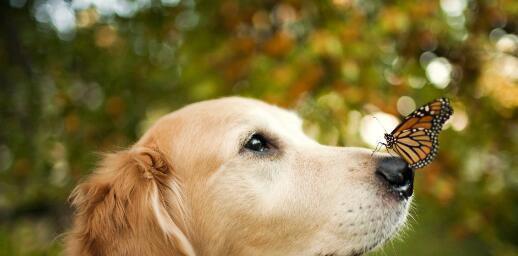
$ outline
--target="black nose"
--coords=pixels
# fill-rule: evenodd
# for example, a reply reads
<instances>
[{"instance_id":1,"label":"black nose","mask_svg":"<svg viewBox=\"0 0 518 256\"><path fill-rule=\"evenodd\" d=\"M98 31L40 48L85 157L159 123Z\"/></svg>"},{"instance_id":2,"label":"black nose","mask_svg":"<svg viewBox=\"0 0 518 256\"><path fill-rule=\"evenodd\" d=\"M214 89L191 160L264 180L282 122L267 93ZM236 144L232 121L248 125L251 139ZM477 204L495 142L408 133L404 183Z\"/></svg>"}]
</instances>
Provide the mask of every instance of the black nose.
<instances>
[{"instance_id":1,"label":"black nose","mask_svg":"<svg viewBox=\"0 0 518 256\"><path fill-rule=\"evenodd\" d=\"M408 164L400 158L394 157L390 157L388 158L384 158L378 161L378 165L376 170L376 174L382 177L396 193L402 197L406 198L410 197L413 193L413 180L414 174L412 169L408 167Z\"/></svg>"}]
</instances>

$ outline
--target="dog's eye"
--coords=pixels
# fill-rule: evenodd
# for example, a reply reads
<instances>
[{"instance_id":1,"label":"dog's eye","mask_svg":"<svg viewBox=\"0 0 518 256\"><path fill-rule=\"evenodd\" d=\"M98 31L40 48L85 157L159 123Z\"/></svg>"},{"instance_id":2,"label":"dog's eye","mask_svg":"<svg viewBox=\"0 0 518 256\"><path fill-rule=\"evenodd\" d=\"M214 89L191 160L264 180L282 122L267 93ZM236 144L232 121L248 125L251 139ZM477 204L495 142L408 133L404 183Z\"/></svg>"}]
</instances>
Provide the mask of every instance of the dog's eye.
<instances>
[{"instance_id":1,"label":"dog's eye","mask_svg":"<svg viewBox=\"0 0 518 256\"><path fill-rule=\"evenodd\" d=\"M258 152L266 152L270 149L268 141L262 136L258 134L254 134L246 143L244 147L247 149Z\"/></svg>"}]
</instances>

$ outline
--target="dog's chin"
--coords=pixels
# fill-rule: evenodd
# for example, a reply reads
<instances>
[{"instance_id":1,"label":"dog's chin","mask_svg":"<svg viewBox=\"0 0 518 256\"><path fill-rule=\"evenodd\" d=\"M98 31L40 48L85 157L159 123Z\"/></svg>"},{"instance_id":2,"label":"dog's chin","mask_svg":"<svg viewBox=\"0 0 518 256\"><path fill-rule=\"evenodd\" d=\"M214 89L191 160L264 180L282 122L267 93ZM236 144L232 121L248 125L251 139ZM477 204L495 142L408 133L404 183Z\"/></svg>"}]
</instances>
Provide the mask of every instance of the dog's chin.
<instances>
[{"instance_id":1,"label":"dog's chin","mask_svg":"<svg viewBox=\"0 0 518 256\"><path fill-rule=\"evenodd\" d=\"M363 255L380 247L399 233L405 226L412 197L401 197L398 192L389 195L391 198L386 201L388 201L386 207L389 208L384 211L374 211L368 218L372 219L377 218L382 220L377 227L371 227L370 232L363 234L367 234L357 248L347 255Z\"/></svg>"},{"instance_id":2,"label":"dog's chin","mask_svg":"<svg viewBox=\"0 0 518 256\"><path fill-rule=\"evenodd\" d=\"M322 246L315 255L324 255L347 256L363 255L380 247L386 242L398 234L403 227L406 221L412 197L406 198L401 198L398 194L388 193L384 190L382 194L378 194L376 199L370 197L370 204L367 204L362 201L355 202L354 206L349 206L345 209L342 208L341 212L346 214L332 218L331 222L334 226L334 230L330 232L332 238L323 240L330 243L324 242L325 246ZM328 242L334 239L337 239L334 242Z\"/></svg>"}]
</instances>

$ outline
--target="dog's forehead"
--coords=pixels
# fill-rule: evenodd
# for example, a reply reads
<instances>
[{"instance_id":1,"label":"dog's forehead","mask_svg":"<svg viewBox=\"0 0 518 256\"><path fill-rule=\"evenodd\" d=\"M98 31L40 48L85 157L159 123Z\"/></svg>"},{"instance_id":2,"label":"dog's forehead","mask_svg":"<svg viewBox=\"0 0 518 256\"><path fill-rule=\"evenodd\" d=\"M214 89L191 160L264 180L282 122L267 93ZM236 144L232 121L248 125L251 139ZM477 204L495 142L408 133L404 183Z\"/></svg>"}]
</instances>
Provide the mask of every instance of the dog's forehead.
<instances>
[{"instance_id":1,"label":"dog's forehead","mask_svg":"<svg viewBox=\"0 0 518 256\"><path fill-rule=\"evenodd\" d=\"M295 112L273 105L253 99L237 97L228 97L226 98L203 102L197 106L204 108L204 112L210 112L210 117L216 119L227 121L227 125L234 126L238 124L250 126L254 126L257 128L269 129L271 131L276 132L301 130L302 126L302 120Z\"/></svg>"},{"instance_id":2,"label":"dog's forehead","mask_svg":"<svg viewBox=\"0 0 518 256\"><path fill-rule=\"evenodd\" d=\"M221 125L225 131L226 138L236 137L242 137L243 134L250 133L251 131L264 132L275 135L285 141L302 142L309 140L305 135L302 129L302 119L298 116L296 112L260 101L252 99L236 97L230 97L228 98L218 99L198 105L211 114L208 115L213 122Z\"/></svg>"},{"instance_id":3,"label":"dog's forehead","mask_svg":"<svg viewBox=\"0 0 518 256\"><path fill-rule=\"evenodd\" d=\"M272 134L281 139L286 143L300 145L314 145L316 142L307 136L305 134L302 127L303 121L294 111L290 111L282 108L270 105L266 105L266 107L251 108L243 112L242 116L245 121L244 127L247 127Z\"/></svg>"},{"instance_id":4,"label":"dog's forehead","mask_svg":"<svg viewBox=\"0 0 518 256\"><path fill-rule=\"evenodd\" d=\"M300 130L302 126L302 121L297 114L291 111L285 110L275 106L268 105L267 107L258 107L249 109L244 111L245 118L249 123L271 129L276 132L280 132L288 130L291 131Z\"/></svg>"},{"instance_id":5,"label":"dog's forehead","mask_svg":"<svg viewBox=\"0 0 518 256\"><path fill-rule=\"evenodd\" d=\"M305 142L313 142L310 138L305 135L302 129L302 119L293 111L288 110L256 100L236 97L230 97L192 104L168 115L164 117L155 124L154 128L147 132L150 134L161 134L161 138L172 137L183 137L187 138L205 136L216 138L231 142L237 138L241 138L252 131L263 132L275 135L287 142L292 142L298 144Z\"/></svg>"}]
</instances>

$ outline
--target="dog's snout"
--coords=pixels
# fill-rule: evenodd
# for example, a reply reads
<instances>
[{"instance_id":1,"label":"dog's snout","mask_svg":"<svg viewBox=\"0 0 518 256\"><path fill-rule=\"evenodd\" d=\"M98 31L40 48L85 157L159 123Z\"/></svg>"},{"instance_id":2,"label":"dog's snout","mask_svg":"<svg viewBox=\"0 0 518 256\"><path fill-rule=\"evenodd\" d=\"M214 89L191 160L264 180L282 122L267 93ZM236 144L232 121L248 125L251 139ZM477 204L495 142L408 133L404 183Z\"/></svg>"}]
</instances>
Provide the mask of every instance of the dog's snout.
<instances>
[{"instance_id":1,"label":"dog's snout","mask_svg":"<svg viewBox=\"0 0 518 256\"><path fill-rule=\"evenodd\" d=\"M388 183L391 188L401 196L405 198L410 197L413 193L413 182L414 174L412 169L408 167L408 164L400 158L394 157L390 157L378 160L378 165L376 169L376 173L384 179Z\"/></svg>"}]
</instances>

